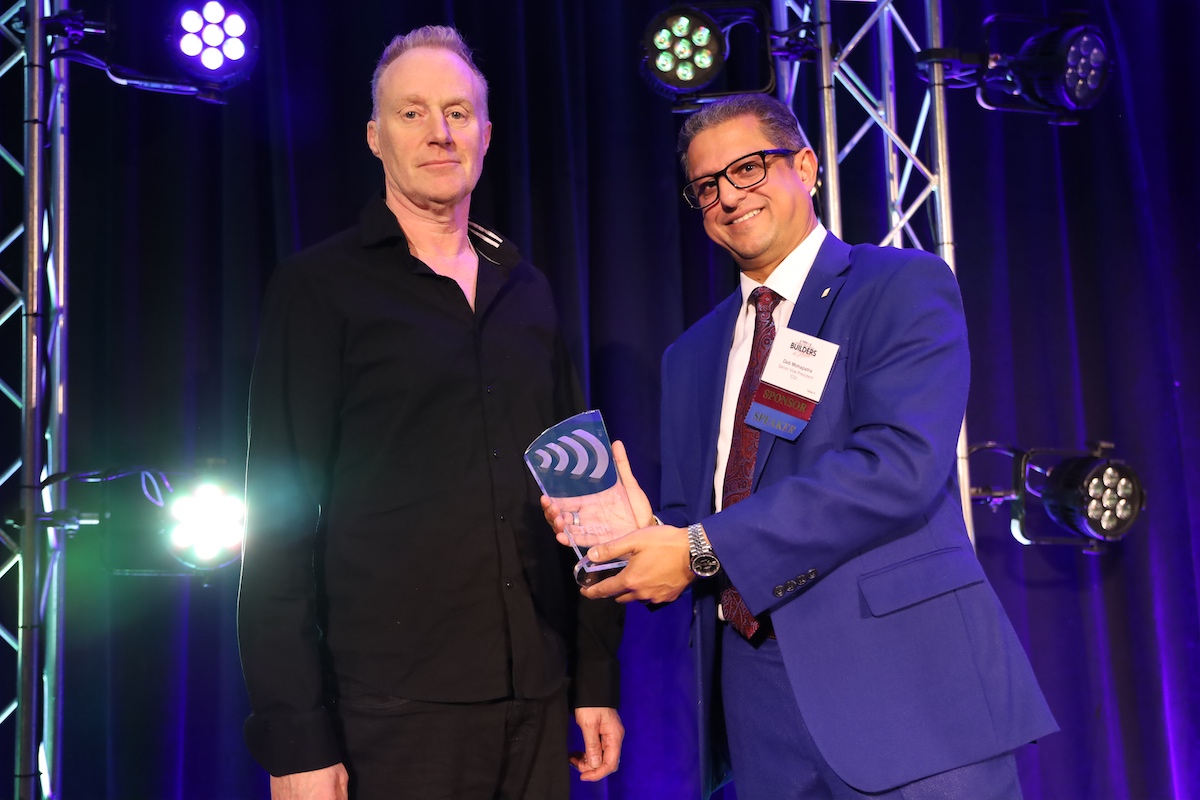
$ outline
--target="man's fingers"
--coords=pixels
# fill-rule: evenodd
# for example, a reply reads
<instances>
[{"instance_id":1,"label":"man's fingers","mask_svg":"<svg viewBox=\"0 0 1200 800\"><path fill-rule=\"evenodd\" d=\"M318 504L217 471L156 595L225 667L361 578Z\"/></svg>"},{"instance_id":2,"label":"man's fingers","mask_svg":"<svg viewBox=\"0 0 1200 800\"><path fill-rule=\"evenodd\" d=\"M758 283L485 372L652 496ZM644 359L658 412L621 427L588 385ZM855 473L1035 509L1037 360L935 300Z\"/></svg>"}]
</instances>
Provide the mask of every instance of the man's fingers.
<instances>
[{"instance_id":1,"label":"man's fingers","mask_svg":"<svg viewBox=\"0 0 1200 800\"><path fill-rule=\"evenodd\" d=\"M599 720L593 713L584 717L577 717L584 745L584 752L576 765L579 770L583 773L599 768L603 761L603 751L602 747Z\"/></svg>"},{"instance_id":2,"label":"man's fingers","mask_svg":"<svg viewBox=\"0 0 1200 800\"><path fill-rule=\"evenodd\" d=\"M622 442L618 440L612 443L612 449L614 460L621 482L626 485L636 485L636 481L633 477L629 463L626 451Z\"/></svg>"},{"instance_id":3,"label":"man's fingers","mask_svg":"<svg viewBox=\"0 0 1200 800\"><path fill-rule=\"evenodd\" d=\"M610 545L606 543L593 546L587 552L588 559L594 563L603 563L612 559L608 552L612 549Z\"/></svg>"},{"instance_id":4,"label":"man's fingers","mask_svg":"<svg viewBox=\"0 0 1200 800\"><path fill-rule=\"evenodd\" d=\"M540 499L541 506L546 520L554 529L556 533L562 531L563 527L561 511L555 501L547 496L543 495Z\"/></svg>"},{"instance_id":5,"label":"man's fingers","mask_svg":"<svg viewBox=\"0 0 1200 800\"><path fill-rule=\"evenodd\" d=\"M612 445L614 461L621 484L624 488L628 497L636 525L640 527L648 527L654 523L653 511L649 501L633 474L623 442L615 441Z\"/></svg>"},{"instance_id":6,"label":"man's fingers","mask_svg":"<svg viewBox=\"0 0 1200 800\"><path fill-rule=\"evenodd\" d=\"M590 599L601 599L611 597L617 597L619 601L621 596L625 594L627 589L621 572L593 585L582 589L581 594Z\"/></svg>"},{"instance_id":7,"label":"man's fingers","mask_svg":"<svg viewBox=\"0 0 1200 800\"><path fill-rule=\"evenodd\" d=\"M591 769L596 769L600 767L603 762L603 750L598 733L585 740L585 757L587 766Z\"/></svg>"},{"instance_id":8,"label":"man's fingers","mask_svg":"<svg viewBox=\"0 0 1200 800\"><path fill-rule=\"evenodd\" d=\"M571 762L580 772L580 780L590 782L597 781L616 771L619 765L624 729L619 715L614 708L588 707L576 708L575 716L581 732L586 749L585 753L572 753Z\"/></svg>"},{"instance_id":9,"label":"man's fingers","mask_svg":"<svg viewBox=\"0 0 1200 800\"><path fill-rule=\"evenodd\" d=\"M615 772L619 767L624 731L618 724L618 729L604 736L603 761L601 767L605 775Z\"/></svg>"},{"instance_id":10,"label":"man's fingers","mask_svg":"<svg viewBox=\"0 0 1200 800\"><path fill-rule=\"evenodd\" d=\"M641 491L640 486L633 474L628 458L627 453L622 442L616 441L612 443L612 447L615 465L622 485L626 487L627 491Z\"/></svg>"},{"instance_id":11,"label":"man's fingers","mask_svg":"<svg viewBox=\"0 0 1200 800\"><path fill-rule=\"evenodd\" d=\"M595 563L604 563L612 561L626 560L638 552L638 548L635 542L631 541L632 535L627 535L611 541L597 544L589 548L586 554L589 560Z\"/></svg>"},{"instance_id":12,"label":"man's fingers","mask_svg":"<svg viewBox=\"0 0 1200 800\"><path fill-rule=\"evenodd\" d=\"M605 716L600 720L598 728L600 733L601 753L601 761L589 761L590 770L580 775L582 780L597 781L615 772L619 766L624 734L624 729L616 712L612 711L610 715Z\"/></svg>"}]
</instances>

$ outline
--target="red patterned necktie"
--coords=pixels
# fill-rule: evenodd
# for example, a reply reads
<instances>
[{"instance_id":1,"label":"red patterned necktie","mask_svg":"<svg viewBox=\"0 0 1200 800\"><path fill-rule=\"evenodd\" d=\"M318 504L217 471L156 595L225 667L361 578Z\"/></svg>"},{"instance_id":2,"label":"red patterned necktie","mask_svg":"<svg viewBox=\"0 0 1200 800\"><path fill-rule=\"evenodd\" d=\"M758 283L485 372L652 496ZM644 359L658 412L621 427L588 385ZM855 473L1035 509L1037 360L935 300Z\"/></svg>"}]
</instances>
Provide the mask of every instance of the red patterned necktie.
<instances>
[{"instance_id":1,"label":"red patterned necktie","mask_svg":"<svg viewBox=\"0 0 1200 800\"><path fill-rule=\"evenodd\" d=\"M757 388L776 333L772 311L784 299L763 285L752 292L749 299L755 306L756 312L751 353L738 397L728 459L723 483L722 508L727 508L749 496L752 483L760 432L745 423L753 396ZM751 639L761 626L745 604L736 588L728 584L721 592L722 615L744 638Z\"/></svg>"}]
</instances>

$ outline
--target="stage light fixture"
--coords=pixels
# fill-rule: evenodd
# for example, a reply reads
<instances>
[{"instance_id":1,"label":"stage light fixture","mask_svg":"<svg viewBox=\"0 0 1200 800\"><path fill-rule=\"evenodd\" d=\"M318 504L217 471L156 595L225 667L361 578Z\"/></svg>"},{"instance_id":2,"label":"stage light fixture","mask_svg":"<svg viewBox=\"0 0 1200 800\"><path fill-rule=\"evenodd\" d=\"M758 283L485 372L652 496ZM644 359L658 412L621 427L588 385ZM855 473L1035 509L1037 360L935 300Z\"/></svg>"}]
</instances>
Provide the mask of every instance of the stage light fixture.
<instances>
[{"instance_id":1,"label":"stage light fixture","mask_svg":"<svg viewBox=\"0 0 1200 800\"><path fill-rule=\"evenodd\" d=\"M1113 445L1107 442L1096 442L1085 452L1046 448L1020 449L988 442L971 446L970 453L993 452L1013 458L1011 488L971 487L970 493L974 501L995 508L1009 502L1011 511L1010 534L1023 545L1044 544L1075 546L1089 553L1103 553L1108 544L1118 542L1129 533L1146 503L1146 491L1135 471L1125 462L1109 458ZM1040 501L1049 519L1072 534L1068 537L1030 533L1027 522L1027 504L1030 497Z\"/></svg>"},{"instance_id":2,"label":"stage light fixture","mask_svg":"<svg viewBox=\"0 0 1200 800\"><path fill-rule=\"evenodd\" d=\"M1117 541L1124 537L1136 520L1145 502L1145 492L1135 472L1125 462L1088 456L1068 459L1052 467L1047 474L1047 485L1042 491L1042 502L1049 516L1058 524L1080 535L1106 541Z\"/></svg>"},{"instance_id":3,"label":"stage light fixture","mask_svg":"<svg viewBox=\"0 0 1200 800\"><path fill-rule=\"evenodd\" d=\"M646 26L642 39L643 53L639 71L650 87L657 93L671 100L675 111L694 111L699 105L727 95L744 92L770 93L775 89L775 75L772 58L772 34L767 10L758 3L713 3L674 6L654 16ZM711 88L718 78L730 76L730 53L735 49L733 37L748 55L733 72L739 75L766 75L765 85L747 86L718 91ZM745 33L734 33L733 28L743 24L750 26L756 32L757 42L748 41Z\"/></svg>"},{"instance_id":4,"label":"stage light fixture","mask_svg":"<svg viewBox=\"0 0 1200 800\"><path fill-rule=\"evenodd\" d=\"M244 535L245 507L239 492L228 492L214 481L200 482L192 491L183 494L170 503L170 519L166 531L168 548L171 554L184 565L197 570L213 570L232 563L240 557Z\"/></svg>"},{"instance_id":5,"label":"stage light fixture","mask_svg":"<svg viewBox=\"0 0 1200 800\"><path fill-rule=\"evenodd\" d=\"M189 74L203 82L221 88L227 88L246 79L253 68L258 53L258 29L254 16L246 6L237 0L209 0L203 3L192 3L178 6L172 17L169 40L176 62Z\"/></svg>"},{"instance_id":6,"label":"stage light fixture","mask_svg":"<svg viewBox=\"0 0 1200 800\"><path fill-rule=\"evenodd\" d=\"M152 467L128 467L96 471L55 473L40 484L43 490L59 482L73 480L81 483L106 485L124 478L140 477L142 497L156 507L148 520L139 510L140 502L131 503L105 494L98 503L104 510L83 512L70 508L58 509L40 516L39 522L46 526L76 532L83 526L97 526L101 533L121 543L114 548L118 558L106 567L112 575L184 577L198 573L205 575L240 559L244 536L245 512L241 486L227 479L224 461L209 458L194 472L176 475L177 490L167 473ZM115 515L109 512L110 500L117 503ZM187 566L188 571L180 571L174 562Z\"/></svg>"},{"instance_id":7,"label":"stage light fixture","mask_svg":"<svg viewBox=\"0 0 1200 800\"><path fill-rule=\"evenodd\" d=\"M725 65L725 37L714 18L700 9L684 6L677 6L659 14L648 24L643 37L643 47L645 55L645 74L652 87L669 98L696 93L713 82Z\"/></svg>"},{"instance_id":8,"label":"stage light fixture","mask_svg":"<svg viewBox=\"0 0 1200 800\"><path fill-rule=\"evenodd\" d=\"M43 21L50 36L66 40L68 46L55 48L49 58L67 60L104 71L111 81L120 85L154 92L193 96L208 103L223 104L225 90L245 80L253 69L258 56L258 26L253 14L238 0L209 0L209 2L180 5L171 15L166 40L172 58L188 76L187 80L149 75L122 65L115 64L76 46L88 35L108 35L105 23L85 20L79 11L63 11Z\"/></svg>"},{"instance_id":9,"label":"stage light fixture","mask_svg":"<svg viewBox=\"0 0 1200 800\"><path fill-rule=\"evenodd\" d=\"M917 54L917 63L923 67L935 62L944 65L948 88L975 88L978 105L988 110L1045 114L1053 125L1072 125L1077 123L1079 114L1094 108L1108 88L1112 71L1112 55L1099 27L1088 23L1086 13L1068 12L1052 18L1038 18L1007 14L992 14L983 21L984 53L949 48L925 50ZM1002 42L1001 29L1021 31L1029 36Z\"/></svg>"},{"instance_id":10,"label":"stage light fixture","mask_svg":"<svg viewBox=\"0 0 1200 800\"><path fill-rule=\"evenodd\" d=\"M1093 108L1108 87L1111 65L1108 49L1098 29L1089 25L1048 29L1028 39L1008 65L1020 94L1029 103L1048 112L1068 115Z\"/></svg>"}]
</instances>

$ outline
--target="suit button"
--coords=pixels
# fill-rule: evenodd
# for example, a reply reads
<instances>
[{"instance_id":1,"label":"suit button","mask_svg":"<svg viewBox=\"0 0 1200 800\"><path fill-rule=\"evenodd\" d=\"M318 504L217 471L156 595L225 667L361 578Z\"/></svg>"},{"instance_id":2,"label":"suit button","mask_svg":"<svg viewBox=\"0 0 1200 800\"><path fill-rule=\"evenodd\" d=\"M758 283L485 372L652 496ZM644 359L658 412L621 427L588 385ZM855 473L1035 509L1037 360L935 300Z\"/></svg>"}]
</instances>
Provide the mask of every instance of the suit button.
<instances>
[{"instance_id":1,"label":"suit button","mask_svg":"<svg viewBox=\"0 0 1200 800\"><path fill-rule=\"evenodd\" d=\"M797 582L793 580L789 580L785 585L786 592L793 592L797 587Z\"/></svg>"},{"instance_id":2,"label":"suit button","mask_svg":"<svg viewBox=\"0 0 1200 800\"><path fill-rule=\"evenodd\" d=\"M778 585L774 587L773 592L774 596L778 597L782 597L785 592L783 585Z\"/></svg>"},{"instance_id":3,"label":"suit button","mask_svg":"<svg viewBox=\"0 0 1200 800\"><path fill-rule=\"evenodd\" d=\"M815 580L818 574L816 569L814 567L808 571L807 576L809 580Z\"/></svg>"},{"instance_id":4,"label":"suit button","mask_svg":"<svg viewBox=\"0 0 1200 800\"><path fill-rule=\"evenodd\" d=\"M798 586L804 586L808 581L807 575L801 575L797 577L796 582Z\"/></svg>"}]
</instances>

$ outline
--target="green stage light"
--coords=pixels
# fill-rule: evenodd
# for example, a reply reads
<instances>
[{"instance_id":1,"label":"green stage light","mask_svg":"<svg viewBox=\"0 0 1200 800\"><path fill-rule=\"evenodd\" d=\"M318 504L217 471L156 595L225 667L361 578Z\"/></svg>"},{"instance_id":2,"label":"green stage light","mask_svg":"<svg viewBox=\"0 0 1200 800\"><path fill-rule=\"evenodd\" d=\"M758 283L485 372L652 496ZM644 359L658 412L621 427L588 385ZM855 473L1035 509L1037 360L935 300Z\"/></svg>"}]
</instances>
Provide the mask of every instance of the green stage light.
<instances>
[{"instance_id":1,"label":"green stage light","mask_svg":"<svg viewBox=\"0 0 1200 800\"><path fill-rule=\"evenodd\" d=\"M712 16L697 8L686 6L676 6L657 15L648 25L643 36L644 59L643 73L650 85L658 92L672 99L697 93L715 80L725 65L725 39L717 21Z\"/></svg>"}]
</instances>

